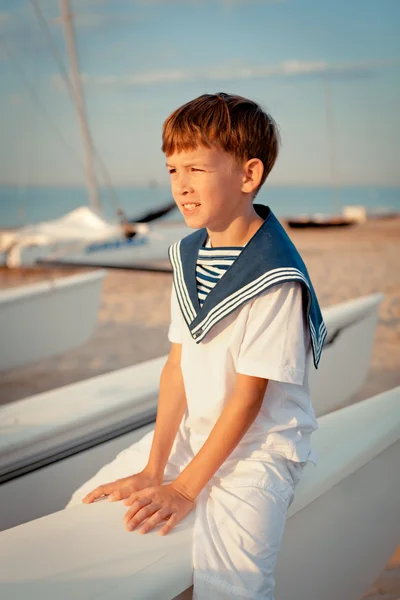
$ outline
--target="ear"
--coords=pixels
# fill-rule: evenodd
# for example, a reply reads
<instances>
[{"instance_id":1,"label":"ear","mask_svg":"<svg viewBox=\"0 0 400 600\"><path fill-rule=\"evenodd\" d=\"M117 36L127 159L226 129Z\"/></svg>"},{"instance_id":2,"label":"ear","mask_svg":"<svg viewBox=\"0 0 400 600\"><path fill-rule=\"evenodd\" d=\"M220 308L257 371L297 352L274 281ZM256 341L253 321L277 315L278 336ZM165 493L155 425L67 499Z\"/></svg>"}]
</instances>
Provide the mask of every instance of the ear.
<instances>
[{"instance_id":1,"label":"ear","mask_svg":"<svg viewBox=\"0 0 400 600\"><path fill-rule=\"evenodd\" d=\"M263 164L261 160L256 158L252 158L246 162L243 166L243 181L241 190L246 193L251 193L255 191L260 185L264 169Z\"/></svg>"}]
</instances>

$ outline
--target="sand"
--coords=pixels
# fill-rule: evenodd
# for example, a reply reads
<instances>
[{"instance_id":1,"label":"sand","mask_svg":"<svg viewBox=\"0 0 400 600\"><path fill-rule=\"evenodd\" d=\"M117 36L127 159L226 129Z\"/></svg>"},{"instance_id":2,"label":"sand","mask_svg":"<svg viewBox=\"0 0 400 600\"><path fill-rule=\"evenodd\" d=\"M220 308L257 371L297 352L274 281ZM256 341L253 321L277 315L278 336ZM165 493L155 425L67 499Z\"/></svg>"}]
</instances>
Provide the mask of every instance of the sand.
<instances>
[{"instance_id":1,"label":"sand","mask_svg":"<svg viewBox=\"0 0 400 600\"><path fill-rule=\"evenodd\" d=\"M167 337L169 318L169 303L172 275L167 273L152 273L110 270L105 280L97 328L90 340L81 346L62 355L29 366L0 373L0 403L11 402L27 396L166 354L169 348ZM381 307L369 374L364 386L350 402L355 402L400 384L400 219L370 220L355 227L330 230L287 230L304 258L320 301L323 306L379 291L385 295ZM384 572L364 597L370 600L400 600L400 545ZM41 269L25 269L10 271L0 269L0 288L28 283L44 278ZM51 275L65 275L76 271L52 269Z\"/></svg>"}]
</instances>

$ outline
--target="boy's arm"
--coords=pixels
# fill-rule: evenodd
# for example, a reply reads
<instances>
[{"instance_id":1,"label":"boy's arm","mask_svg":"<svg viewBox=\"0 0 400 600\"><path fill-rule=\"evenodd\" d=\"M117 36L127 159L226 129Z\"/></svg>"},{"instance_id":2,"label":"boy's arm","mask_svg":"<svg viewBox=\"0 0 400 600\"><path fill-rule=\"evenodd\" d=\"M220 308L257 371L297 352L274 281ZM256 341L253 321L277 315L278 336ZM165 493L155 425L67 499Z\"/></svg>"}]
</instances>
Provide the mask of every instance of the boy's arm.
<instances>
[{"instance_id":1,"label":"boy's arm","mask_svg":"<svg viewBox=\"0 0 400 600\"><path fill-rule=\"evenodd\" d=\"M309 336L303 313L301 284L297 282L286 282L265 292L255 299L249 314L236 366L236 377L234 390L209 436L200 450L175 481L176 487L194 499L236 447L257 416L262 404L269 380L273 380L301 385L303 381L306 361L306 349L309 345Z\"/></svg>"},{"instance_id":2,"label":"boy's arm","mask_svg":"<svg viewBox=\"0 0 400 600\"><path fill-rule=\"evenodd\" d=\"M181 344L172 343L170 353L161 374L155 430L146 470L156 476L162 476L172 448L172 446L187 405L186 397L181 368Z\"/></svg>"},{"instance_id":3,"label":"boy's arm","mask_svg":"<svg viewBox=\"0 0 400 600\"><path fill-rule=\"evenodd\" d=\"M234 390L206 441L193 459L180 474L173 484L176 489L194 500L212 477L236 447L257 416L262 404L268 382L267 379L240 374L237 373Z\"/></svg>"}]
</instances>

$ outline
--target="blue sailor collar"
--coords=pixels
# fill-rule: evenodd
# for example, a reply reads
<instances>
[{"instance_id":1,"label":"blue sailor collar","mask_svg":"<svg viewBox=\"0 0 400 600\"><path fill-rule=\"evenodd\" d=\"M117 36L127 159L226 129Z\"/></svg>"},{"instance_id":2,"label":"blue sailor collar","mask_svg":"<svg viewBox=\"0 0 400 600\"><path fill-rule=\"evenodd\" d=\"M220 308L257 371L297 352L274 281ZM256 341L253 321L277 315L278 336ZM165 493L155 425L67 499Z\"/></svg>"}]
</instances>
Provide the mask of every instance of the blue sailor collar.
<instances>
[{"instance_id":1,"label":"blue sailor collar","mask_svg":"<svg viewBox=\"0 0 400 600\"><path fill-rule=\"evenodd\" d=\"M315 366L317 369L327 331L316 295L303 260L287 234L269 207L259 204L254 204L254 210L265 221L243 249L240 254L207 296L201 308L199 303L196 278L196 265L199 249L204 246L208 236L207 228L199 229L169 247L169 257L173 271L174 286L182 314L192 336L196 343L200 343L218 322L242 305L259 295L272 286L286 282L299 281L303 289L303 305L309 326Z\"/></svg>"}]
</instances>

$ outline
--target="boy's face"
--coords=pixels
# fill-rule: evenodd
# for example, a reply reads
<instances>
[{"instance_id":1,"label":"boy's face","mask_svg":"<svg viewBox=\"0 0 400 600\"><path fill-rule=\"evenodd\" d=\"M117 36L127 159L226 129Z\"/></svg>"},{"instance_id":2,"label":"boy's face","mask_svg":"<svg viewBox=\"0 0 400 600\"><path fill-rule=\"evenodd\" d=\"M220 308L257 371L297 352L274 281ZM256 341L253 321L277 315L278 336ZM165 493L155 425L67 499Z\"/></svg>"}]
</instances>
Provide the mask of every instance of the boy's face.
<instances>
[{"instance_id":1,"label":"boy's face","mask_svg":"<svg viewBox=\"0 0 400 600\"><path fill-rule=\"evenodd\" d=\"M244 171L234 157L220 149L198 146L194 151L184 151L167 156L167 165L170 175L172 194L188 226L195 229L205 227L212 231L224 231L234 219L239 216L246 208L242 190Z\"/></svg>"}]
</instances>

